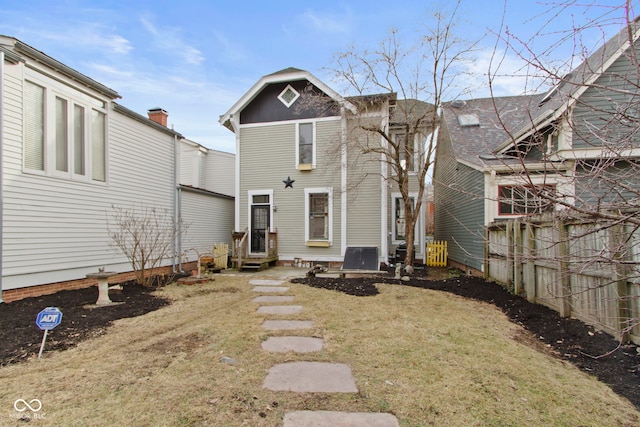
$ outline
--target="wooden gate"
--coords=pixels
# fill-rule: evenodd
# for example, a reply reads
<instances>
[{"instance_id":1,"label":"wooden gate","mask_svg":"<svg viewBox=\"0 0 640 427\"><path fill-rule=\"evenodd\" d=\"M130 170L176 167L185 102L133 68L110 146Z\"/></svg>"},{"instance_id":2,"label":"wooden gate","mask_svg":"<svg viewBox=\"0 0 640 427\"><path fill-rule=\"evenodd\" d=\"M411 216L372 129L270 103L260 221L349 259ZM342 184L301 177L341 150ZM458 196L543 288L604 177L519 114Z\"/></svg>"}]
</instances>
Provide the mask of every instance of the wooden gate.
<instances>
[{"instance_id":1,"label":"wooden gate","mask_svg":"<svg viewBox=\"0 0 640 427\"><path fill-rule=\"evenodd\" d=\"M438 267L447 267L447 241L434 241L427 244L426 253L426 262L427 266Z\"/></svg>"}]
</instances>

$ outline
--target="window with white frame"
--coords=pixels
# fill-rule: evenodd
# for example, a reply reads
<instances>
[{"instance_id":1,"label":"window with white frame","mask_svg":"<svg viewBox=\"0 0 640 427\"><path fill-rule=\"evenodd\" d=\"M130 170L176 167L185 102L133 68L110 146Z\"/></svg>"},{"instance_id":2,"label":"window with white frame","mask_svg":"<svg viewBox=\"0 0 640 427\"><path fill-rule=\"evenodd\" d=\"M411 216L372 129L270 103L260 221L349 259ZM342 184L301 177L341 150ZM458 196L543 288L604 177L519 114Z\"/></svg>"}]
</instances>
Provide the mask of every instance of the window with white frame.
<instances>
[{"instance_id":1,"label":"window with white frame","mask_svg":"<svg viewBox=\"0 0 640 427\"><path fill-rule=\"evenodd\" d=\"M543 185L527 186L510 185L506 186L499 186L498 193L499 215L523 215L540 213L553 211L554 205L550 199L555 198L555 185Z\"/></svg>"},{"instance_id":2,"label":"window with white frame","mask_svg":"<svg viewBox=\"0 0 640 427\"><path fill-rule=\"evenodd\" d=\"M83 95L75 97L30 81L25 81L24 94L24 128L25 134L23 147L24 169L28 171L40 172L49 175L81 180L106 181L106 102Z\"/></svg>"},{"instance_id":3,"label":"window with white frame","mask_svg":"<svg viewBox=\"0 0 640 427\"><path fill-rule=\"evenodd\" d=\"M406 211L403 199L399 194L395 193L392 196L392 201L393 219L392 230L393 242L397 244L398 243L406 240ZM412 195L410 199L415 208L415 199ZM416 229L420 221L415 220Z\"/></svg>"},{"instance_id":4,"label":"window with white frame","mask_svg":"<svg viewBox=\"0 0 640 427\"><path fill-rule=\"evenodd\" d=\"M304 166L307 168L311 168L315 163L315 125L313 122L297 123L297 163L299 167Z\"/></svg>"},{"instance_id":5,"label":"window with white frame","mask_svg":"<svg viewBox=\"0 0 640 427\"><path fill-rule=\"evenodd\" d=\"M305 226L305 234L307 243L314 242L325 242L327 247L332 240L332 188L307 188L305 191L305 213L306 217Z\"/></svg>"}]
</instances>

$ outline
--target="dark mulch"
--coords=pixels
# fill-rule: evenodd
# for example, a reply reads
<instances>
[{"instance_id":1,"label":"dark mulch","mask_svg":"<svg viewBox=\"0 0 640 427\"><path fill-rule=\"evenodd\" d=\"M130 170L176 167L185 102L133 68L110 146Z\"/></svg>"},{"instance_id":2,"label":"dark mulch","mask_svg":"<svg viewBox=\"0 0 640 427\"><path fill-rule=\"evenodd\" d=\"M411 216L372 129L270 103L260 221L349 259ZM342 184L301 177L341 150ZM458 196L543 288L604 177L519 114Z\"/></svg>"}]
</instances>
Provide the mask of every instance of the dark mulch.
<instances>
[{"instance_id":1,"label":"dark mulch","mask_svg":"<svg viewBox=\"0 0 640 427\"><path fill-rule=\"evenodd\" d=\"M430 280L417 274L408 283L390 278L305 278L292 281L315 287L334 290L357 296L372 296L378 293L375 283L385 282L447 292L495 305L505 312L510 319L525 328L556 356L572 363L610 386L615 392L629 400L640 410L640 357L637 346L629 344L621 345L610 335L600 332L578 320L561 318L556 312L543 306L529 303L524 299L510 294L498 285L474 277L462 277L443 280ZM110 292L112 301L125 303L105 307L89 308L97 300L97 288L93 287L0 304L0 366L20 362L37 355L43 334L35 324L36 315L43 309L50 306L58 307L63 313L62 323L48 334L45 352L59 351L73 347L83 340L104 334L108 326L116 319L139 316L169 304L168 300L154 296L152 289L144 288L127 282L121 292Z\"/></svg>"},{"instance_id":2,"label":"dark mulch","mask_svg":"<svg viewBox=\"0 0 640 427\"><path fill-rule=\"evenodd\" d=\"M629 344L622 345L613 337L575 319L560 317L558 313L542 305L530 303L525 299L511 294L502 287L494 283L489 283L480 278L464 276L445 280L430 280L418 274L406 282L388 277L367 278L367 277L342 279L323 277L295 279L291 281L319 288L334 290L357 296L372 296L378 293L375 283L391 283L452 293L464 297L492 304L499 308L514 322L524 327L546 348L552 351L547 352L571 363L610 386L614 392L626 398L640 410L640 356L637 345Z\"/></svg>"},{"instance_id":3,"label":"dark mulch","mask_svg":"<svg viewBox=\"0 0 640 427\"><path fill-rule=\"evenodd\" d=\"M48 332L44 352L60 351L73 347L83 340L104 334L107 328L116 319L135 317L158 309L168 304L168 300L154 296L152 292L154 288L145 288L130 282L123 284L122 291L110 291L110 300L123 303L91 308L96 302L98 293L97 286L77 290L63 291L53 294L0 304L0 366L23 361L38 354L44 333L35 324L37 314L46 307L57 307L63 314L61 324Z\"/></svg>"}]
</instances>

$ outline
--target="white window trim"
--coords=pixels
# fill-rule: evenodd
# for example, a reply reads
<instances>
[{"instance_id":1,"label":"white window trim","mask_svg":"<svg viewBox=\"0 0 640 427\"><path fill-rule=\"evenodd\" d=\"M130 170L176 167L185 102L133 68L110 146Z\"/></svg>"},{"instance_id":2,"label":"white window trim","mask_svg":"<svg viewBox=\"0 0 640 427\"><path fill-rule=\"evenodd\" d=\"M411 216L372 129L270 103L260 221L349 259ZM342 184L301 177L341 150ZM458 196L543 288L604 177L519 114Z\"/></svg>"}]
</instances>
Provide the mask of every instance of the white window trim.
<instances>
[{"instance_id":1,"label":"white window trim","mask_svg":"<svg viewBox=\"0 0 640 427\"><path fill-rule=\"evenodd\" d=\"M247 233L248 231L247 244L250 252L251 244L251 231L252 227L251 220L251 208L253 204L253 196L268 195L269 197L269 232L272 233L274 229L273 222L274 218L274 210L273 189L264 189L260 190L248 190L247 195L248 193L247 220ZM255 254L261 254L257 253L249 252Z\"/></svg>"},{"instance_id":2,"label":"white window trim","mask_svg":"<svg viewBox=\"0 0 640 427\"><path fill-rule=\"evenodd\" d=\"M317 142L316 121L307 120L303 121L295 122L295 161L296 169L303 170L308 170L308 164L302 164L299 162L300 158L299 129L301 124L312 124L312 159L311 168L316 170L316 154Z\"/></svg>"},{"instance_id":3,"label":"white window trim","mask_svg":"<svg viewBox=\"0 0 640 427\"><path fill-rule=\"evenodd\" d=\"M305 233L304 235L305 243L310 242L328 242L329 246L332 245L333 239L333 187L320 187L316 188L304 188L305 200L305 216L304 221ZM309 239L309 221L310 209L309 198L310 194L323 193L328 194L328 239Z\"/></svg>"},{"instance_id":4,"label":"white window trim","mask_svg":"<svg viewBox=\"0 0 640 427\"><path fill-rule=\"evenodd\" d=\"M92 97L73 88L39 74L32 75L28 72L24 80L44 88L44 145L43 149L44 163L44 170L31 169L25 166L23 158L22 169L24 173L34 174L90 183L98 185L106 185L108 181L109 170L108 163L108 146L109 142L108 129L108 123L109 117L107 105L107 100ZM92 160L92 125L91 114L94 110L104 114L105 124L105 145L104 149L105 177L104 181L93 179ZM65 100L67 105L67 171L58 171L56 167L55 110L56 97ZM74 166L73 115L75 105L84 108L84 175L76 174ZM102 103L102 108L95 104Z\"/></svg>"},{"instance_id":5,"label":"white window trim","mask_svg":"<svg viewBox=\"0 0 640 427\"><path fill-rule=\"evenodd\" d=\"M296 100L300 97L300 93L289 84L282 91L278 96L278 99L288 108L295 103ZM290 90L295 94L294 98L289 101L288 101L283 97L285 93Z\"/></svg>"},{"instance_id":6,"label":"white window trim","mask_svg":"<svg viewBox=\"0 0 640 427\"><path fill-rule=\"evenodd\" d=\"M401 200L402 196L400 192L395 192L391 194L391 230L392 244L397 245L405 241L403 240L396 240L396 221L395 217L396 207L396 199L400 198ZM424 204L423 204L419 213L417 214L419 215L415 225L414 242L422 240L423 220L423 215L421 214ZM418 194L417 192L410 192L408 195L414 199L414 209L417 200Z\"/></svg>"}]
</instances>

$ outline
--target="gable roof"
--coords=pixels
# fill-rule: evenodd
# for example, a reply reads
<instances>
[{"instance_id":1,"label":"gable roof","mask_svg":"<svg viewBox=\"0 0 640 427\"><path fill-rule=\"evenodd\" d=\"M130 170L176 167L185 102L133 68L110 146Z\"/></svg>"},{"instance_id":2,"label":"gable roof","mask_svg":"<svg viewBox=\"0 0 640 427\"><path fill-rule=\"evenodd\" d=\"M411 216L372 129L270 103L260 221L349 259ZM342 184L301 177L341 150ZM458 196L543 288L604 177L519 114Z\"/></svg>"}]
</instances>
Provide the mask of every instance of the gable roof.
<instances>
[{"instance_id":1,"label":"gable roof","mask_svg":"<svg viewBox=\"0 0 640 427\"><path fill-rule=\"evenodd\" d=\"M636 17L630 25L626 26L606 42L585 60L564 77L541 98L537 106L533 106L531 113L532 120L513 133L513 138L508 138L492 151L496 153L503 153L507 150L516 142L525 139L538 129L556 120L574 104L579 96L621 56L631 47L632 43L640 39L640 17Z\"/></svg>"},{"instance_id":2,"label":"gable roof","mask_svg":"<svg viewBox=\"0 0 640 427\"><path fill-rule=\"evenodd\" d=\"M307 71L291 67L284 69L264 76L256 83L224 114L220 116L219 123L233 131L231 123L231 119L248 105L267 85L291 81L307 80L337 102L354 113L356 112L355 106L317 78Z\"/></svg>"}]
</instances>

